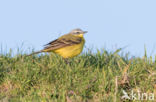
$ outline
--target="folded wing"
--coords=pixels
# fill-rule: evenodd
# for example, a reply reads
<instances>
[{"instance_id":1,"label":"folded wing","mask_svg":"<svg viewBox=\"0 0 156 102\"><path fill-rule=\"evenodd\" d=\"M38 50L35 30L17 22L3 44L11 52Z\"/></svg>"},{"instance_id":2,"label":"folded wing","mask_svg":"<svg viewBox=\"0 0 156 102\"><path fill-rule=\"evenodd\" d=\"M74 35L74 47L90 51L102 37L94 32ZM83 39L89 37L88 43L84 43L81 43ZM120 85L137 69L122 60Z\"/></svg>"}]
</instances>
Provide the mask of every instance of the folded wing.
<instances>
[{"instance_id":1,"label":"folded wing","mask_svg":"<svg viewBox=\"0 0 156 102\"><path fill-rule=\"evenodd\" d=\"M72 45L81 43L81 38L79 37L77 37L71 34L66 34L68 35L65 35L53 41L52 41L45 45L45 49L44 47L43 51L47 51L47 52L61 48L68 46L71 46Z\"/></svg>"}]
</instances>

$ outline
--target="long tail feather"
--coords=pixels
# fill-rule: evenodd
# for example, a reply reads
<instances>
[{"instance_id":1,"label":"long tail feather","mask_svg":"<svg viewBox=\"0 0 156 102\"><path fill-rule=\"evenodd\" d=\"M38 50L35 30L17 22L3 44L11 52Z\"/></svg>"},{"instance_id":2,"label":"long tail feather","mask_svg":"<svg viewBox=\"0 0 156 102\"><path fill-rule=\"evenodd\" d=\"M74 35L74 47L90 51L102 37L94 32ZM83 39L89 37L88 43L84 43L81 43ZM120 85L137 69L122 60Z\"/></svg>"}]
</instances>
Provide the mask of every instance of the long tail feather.
<instances>
[{"instance_id":1,"label":"long tail feather","mask_svg":"<svg viewBox=\"0 0 156 102\"><path fill-rule=\"evenodd\" d=\"M26 56L31 56L35 54L42 53L43 51L42 50L40 51L34 52Z\"/></svg>"}]
</instances>

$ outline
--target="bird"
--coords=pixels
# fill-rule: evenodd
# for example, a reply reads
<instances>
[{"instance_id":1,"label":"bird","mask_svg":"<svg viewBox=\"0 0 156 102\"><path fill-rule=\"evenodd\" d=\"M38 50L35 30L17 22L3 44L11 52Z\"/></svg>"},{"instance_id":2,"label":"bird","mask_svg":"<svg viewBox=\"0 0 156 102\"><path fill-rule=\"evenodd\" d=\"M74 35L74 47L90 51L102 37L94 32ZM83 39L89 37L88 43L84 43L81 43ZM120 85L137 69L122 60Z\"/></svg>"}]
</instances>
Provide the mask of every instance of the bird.
<instances>
[{"instance_id":1,"label":"bird","mask_svg":"<svg viewBox=\"0 0 156 102\"><path fill-rule=\"evenodd\" d=\"M41 50L33 53L29 55L27 56L29 56L40 53L45 52L51 52L55 53L59 55L65 59L72 58L80 54L82 51L85 43L84 34L88 32L86 31L84 31L79 28L75 29L72 30L68 33L62 36L57 39L52 41L45 45L44 44L44 48Z\"/></svg>"}]
</instances>

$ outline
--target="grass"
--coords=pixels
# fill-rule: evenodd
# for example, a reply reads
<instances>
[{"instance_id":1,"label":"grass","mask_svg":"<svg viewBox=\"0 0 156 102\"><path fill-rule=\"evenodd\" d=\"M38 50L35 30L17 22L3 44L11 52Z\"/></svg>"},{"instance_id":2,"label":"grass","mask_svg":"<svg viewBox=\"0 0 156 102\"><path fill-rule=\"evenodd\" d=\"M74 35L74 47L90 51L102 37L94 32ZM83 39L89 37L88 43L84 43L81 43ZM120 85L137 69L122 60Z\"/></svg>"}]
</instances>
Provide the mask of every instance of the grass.
<instances>
[{"instance_id":1,"label":"grass","mask_svg":"<svg viewBox=\"0 0 156 102\"><path fill-rule=\"evenodd\" d=\"M18 54L12 58L11 53L4 54L0 54L0 102L46 102L124 102L122 101L128 102L132 101L136 102L136 101L140 102L137 94L135 100L131 99L122 99L124 89L130 96L132 89L136 93L140 90L140 93L154 93L156 98L156 62L152 57L147 58L146 52L144 58L135 57L137 58L129 58L130 56L126 54L124 55L119 55L118 53L120 49L113 53L104 50L102 51L97 51L97 53L84 53L72 59L69 59L69 64L66 64L64 60L60 57L52 53L48 55L43 55L39 56L35 55L26 57L25 54ZM147 102L151 102L148 98L147 101L145 96L141 101Z\"/></svg>"}]
</instances>

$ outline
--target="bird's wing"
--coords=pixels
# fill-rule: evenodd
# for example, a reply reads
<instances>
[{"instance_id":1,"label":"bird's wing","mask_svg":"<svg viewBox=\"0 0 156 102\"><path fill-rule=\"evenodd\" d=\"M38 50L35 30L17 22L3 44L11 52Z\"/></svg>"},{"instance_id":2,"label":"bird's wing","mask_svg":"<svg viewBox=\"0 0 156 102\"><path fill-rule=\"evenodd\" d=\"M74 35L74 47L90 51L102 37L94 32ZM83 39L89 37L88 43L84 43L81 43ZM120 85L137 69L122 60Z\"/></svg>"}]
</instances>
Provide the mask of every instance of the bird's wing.
<instances>
[{"instance_id":1,"label":"bird's wing","mask_svg":"<svg viewBox=\"0 0 156 102\"><path fill-rule=\"evenodd\" d=\"M45 45L45 49L44 47L43 51L48 51L46 52L53 50L68 46L74 45L75 44L79 44L80 43L82 39L79 37L77 37L71 34L66 34L68 35L65 35L53 41L52 41Z\"/></svg>"}]
</instances>

